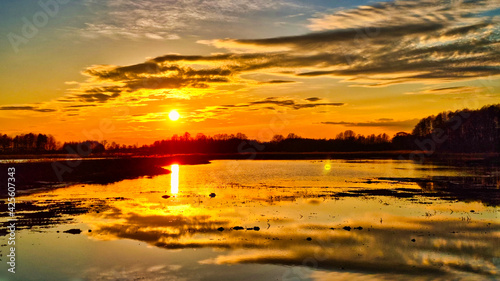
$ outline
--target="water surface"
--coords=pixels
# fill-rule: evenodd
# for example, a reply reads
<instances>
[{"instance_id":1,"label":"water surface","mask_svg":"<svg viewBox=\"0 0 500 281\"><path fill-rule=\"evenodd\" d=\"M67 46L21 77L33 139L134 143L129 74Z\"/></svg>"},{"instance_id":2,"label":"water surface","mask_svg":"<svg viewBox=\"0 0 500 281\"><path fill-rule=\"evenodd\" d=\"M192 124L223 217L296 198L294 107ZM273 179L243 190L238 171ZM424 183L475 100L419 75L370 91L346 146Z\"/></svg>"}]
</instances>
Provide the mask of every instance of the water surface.
<instances>
[{"instance_id":1,"label":"water surface","mask_svg":"<svg viewBox=\"0 0 500 281\"><path fill-rule=\"evenodd\" d=\"M492 280L500 278L498 203L499 169L488 167L459 168L449 166L423 165L397 160L268 161L218 160L205 165L174 165L167 167L172 174L133 179L107 184L80 184L18 197L17 213L21 229L17 238L17 274L9 274L3 261L0 274L1 280L51 280L365 280L393 280L401 279L424 280ZM1 249L6 249L4 235Z\"/></svg>"}]
</instances>

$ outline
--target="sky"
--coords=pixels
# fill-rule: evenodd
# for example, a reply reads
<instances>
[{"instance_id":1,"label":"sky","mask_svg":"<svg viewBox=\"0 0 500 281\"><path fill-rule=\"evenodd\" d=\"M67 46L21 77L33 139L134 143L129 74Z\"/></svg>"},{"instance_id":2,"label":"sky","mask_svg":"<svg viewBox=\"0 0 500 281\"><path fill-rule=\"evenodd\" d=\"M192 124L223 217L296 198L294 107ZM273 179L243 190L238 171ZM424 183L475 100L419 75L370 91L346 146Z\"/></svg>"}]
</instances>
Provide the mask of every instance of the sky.
<instances>
[{"instance_id":1,"label":"sky","mask_svg":"<svg viewBox=\"0 0 500 281\"><path fill-rule=\"evenodd\" d=\"M148 144L183 132L211 134L242 132L251 138L268 141L273 135L293 133L303 137L332 138L342 131L352 130L359 134L410 132L419 119L443 111L475 108L500 103L500 0L417 0L375 1L223 0L219 1L189 0L170 1L150 0L36 0L0 1L0 134L16 135L30 132L52 134L59 141L104 140L125 144ZM170 110L177 110L181 117L177 122L167 118Z\"/></svg>"}]
</instances>

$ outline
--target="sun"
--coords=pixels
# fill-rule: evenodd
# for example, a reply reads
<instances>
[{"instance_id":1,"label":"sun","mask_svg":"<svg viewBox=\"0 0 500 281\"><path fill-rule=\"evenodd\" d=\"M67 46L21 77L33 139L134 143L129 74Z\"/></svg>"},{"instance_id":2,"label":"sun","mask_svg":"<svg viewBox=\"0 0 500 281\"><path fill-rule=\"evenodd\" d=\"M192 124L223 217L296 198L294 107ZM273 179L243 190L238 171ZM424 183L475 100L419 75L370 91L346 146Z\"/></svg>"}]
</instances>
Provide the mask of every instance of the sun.
<instances>
[{"instance_id":1,"label":"sun","mask_svg":"<svg viewBox=\"0 0 500 281\"><path fill-rule=\"evenodd\" d=\"M175 110L171 110L169 114L169 119L173 121L177 121L180 117L180 114Z\"/></svg>"}]
</instances>

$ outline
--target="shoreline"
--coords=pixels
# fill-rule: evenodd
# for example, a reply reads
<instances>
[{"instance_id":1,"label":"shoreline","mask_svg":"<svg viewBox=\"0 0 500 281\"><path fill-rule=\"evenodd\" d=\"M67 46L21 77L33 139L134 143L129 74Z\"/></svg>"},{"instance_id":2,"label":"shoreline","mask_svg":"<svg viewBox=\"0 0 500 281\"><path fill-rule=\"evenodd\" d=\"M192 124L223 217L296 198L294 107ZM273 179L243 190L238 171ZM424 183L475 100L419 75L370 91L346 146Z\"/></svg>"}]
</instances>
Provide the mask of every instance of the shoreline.
<instances>
[{"instance_id":1,"label":"shoreline","mask_svg":"<svg viewBox=\"0 0 500 281\"><path fill-rule=\"evenodd\" d=\"M130 153L102 153L85 156L74 154L0 154L0 164L9 163L5 161L11 160L15 163L20 160L26 160L26 162L31 162L31 160L51 161L72 160L98 160L121 159L146 158L156 158L160 159L165 158L177 158L183 161L198 157L203 159L216 160L231 160L235 159L246 160L292 160L309 159L313 160L334 159L385 159L408 160L417 160L421 158L432 160L434 159L467 160L483 160L500 158L500 153L440 153L428 151L365 151L343 152L253 152L231 153L202 153L168 154L152 154Z\"/></svg>"},{"instance_id":2,"label":"shoreline","mask_svg":"<svg viewBox=\"0 0 500 281\"><path fill-rule=\"evenodd\" d=\"M16 189L24 191L49 189L77 184L85 184L92 183L105 185L110 183L142 177L152 177L170 173L167 166L174 164L191 165L209 164L212 160L280 160L284 161L305 160L349 160L353 161L360 160L395 160L408 161L413 152L416 160L424 159L420 164L430 164L460 167L486 167L497 170L500 165L498 153L476 154L440 154L436 153L428 156L422 151L417 154L413 151L383 151L381 152L338 152L334 153L314 152L297 153L275 152L216 154L185 154L163 155L142 155L104 154L75 158L75 155L35 155L17 155L22 158L15 158L0 160L0 169L5 171L12 166L16 169ZM0 173L0 180L6 182L7 173ZM0 192L0 198L6 198L6 192Z\"/></svg>"}]
</instances>

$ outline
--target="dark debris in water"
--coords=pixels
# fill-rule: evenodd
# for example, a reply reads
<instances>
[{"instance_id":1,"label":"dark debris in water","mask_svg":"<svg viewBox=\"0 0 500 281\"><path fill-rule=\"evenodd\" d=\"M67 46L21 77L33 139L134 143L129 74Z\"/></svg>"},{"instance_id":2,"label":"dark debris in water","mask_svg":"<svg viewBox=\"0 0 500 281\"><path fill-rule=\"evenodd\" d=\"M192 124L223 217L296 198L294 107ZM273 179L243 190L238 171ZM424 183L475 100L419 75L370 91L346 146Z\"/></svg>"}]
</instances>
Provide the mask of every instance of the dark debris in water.
<instances>
[{"instance_id":1,"label":"dark debris in water","mask_svg":"<svg viewBox=\"0 0 500 281\"><path fill-rule=\"evenodd\" d=\"M79 234L83 231L80 229L70 229L65 231L64 232L64 233L75 234Z\"/></svg>"},{"instance_id":2,"label":"dark debris in water","mask_svg":"<svg viewBox=\"0 0 500 281\"><path fill-rule=\"evenodd\" d=\"M400 182L416 183L421 189L419 193L409 189L407 193L398 192L392 195L399 198L412 194L430 197L436 197L447 200L472 201L478 201L491 206L496 206L500 205L500 194L498 191L498 186L500 179L497 175L491 175L487 176L459 176L447 177L443 176L426 178L403 178L381 177L377 179L381 180L402 183Z\"/></svg>"},{"instance_id":3,"label":"dark debris in water","mask_svg":"<svg viewBox=\"0 0 500 281\"><path fill-rule=\"evenodd\" d=\"M360 197L383 196L401 198L422 204L432 204L426 200L433 198L447 200L455 200L467 202L474 201L481 202L489 206L496 206L500 205L500 192L498 192L498 186L500 179L498 176L492 175L490 176L465 176L445 177L413 178L381 177L364 182L367 183L395 184L408 183L415 183L419 188L376 188L368 189L357 187L353 187L349 190L340 192L333 192L330 196L335 198L350 197Z\"/></svg>"},{"instance_id":4,"label":"dark debris in water","mask_svg":"<svg viewBox=\"0 0 500 281\"><path fill-rule=\"evenodd\" d=\"M71 223L74 219L77 216L89 213L98 213L108 209L109 207L107 204L106 200L98 199L87 199L88 202L83 202L83 200L75 199L76 200L62 201L50 200L28 201L20 201L16 202L16 214L15 219L17 219L16 228L21 229L32 229L37 227L46 228L53 227L57 225ZM2 222L0 230L0 236L7 235L7 227L10 222ZM2 217L7 214L1 213Z\"/></svg>"},{"instance_id":5,"label":"dark debris in water","mask_svg":"<svg viewBox=\"0 0 500 281\"><path fill-rule=\"evenodd\" d=\"M245 228L241 226L237 226L230 228L230 229L238 231L239 230L244 230L246 229L248 231L260 231L260 227L257 226L253 227L249 227ZM225 230L225 228L224 227L220 227L216 229L221 232Z\"/></svg>"}]
</instances>

